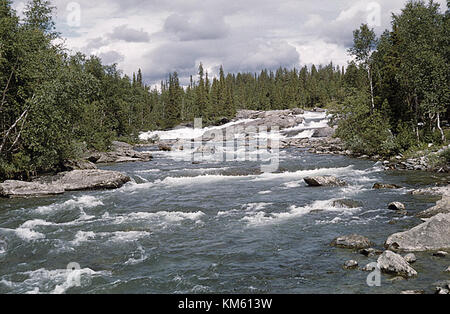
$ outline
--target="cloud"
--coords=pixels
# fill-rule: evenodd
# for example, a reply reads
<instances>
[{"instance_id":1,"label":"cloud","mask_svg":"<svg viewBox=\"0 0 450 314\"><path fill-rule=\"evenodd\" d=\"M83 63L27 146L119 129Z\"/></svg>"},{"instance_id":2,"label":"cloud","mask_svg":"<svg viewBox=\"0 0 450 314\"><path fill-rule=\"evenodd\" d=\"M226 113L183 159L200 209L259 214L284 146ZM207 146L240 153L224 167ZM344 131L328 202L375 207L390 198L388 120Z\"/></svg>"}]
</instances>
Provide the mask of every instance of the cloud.
<instances>
[{"instance_id":1,"label":"cloud","mask_svg":"<svg viewBox=\"0 0 450 314\"><path fill-rule=\"evenodd\" d=\"M275 69L281 66L289 67L332 62L337 65L345 65L351 58L346 51L352 45L353 31L363 23L372 22L378 35L390 26L391 14L402 9L407 0L388 0L366 1L342 0L338 1L320 0L207 0L173 0L169 1L143 0L122 1L118 0L77 0L81 10L81 22L79 27L74 28L67 23L69 13L67 7L71 0L52 0L57 7L57 28L66 39L66 46L71 49L101 56L107 62L118 62L121 69L129 75L141 68L147 83L153 84L167 77L168 73L178 71L182 81L186 82L191 74L196 76L198 63L202 62L212 75L222 63L226 71L258 71L264 68ZM446 0L437 0L445 7ZM21 0L16 0L17 8Z\"/></svg>"},{"instance_id":2,"label":"cloud","mask_svg":"<svg viewBox=\"0 0 450 314\"><path fill-rule=\"evenodd\" d=\"M118 52L116 51L106 51L108 52L103 52L98 54L98 58L99 56L101 58L103 63L109 65L116 63L118 63L124 60L124 56Z\"/></svg>"},{"instance_id":3,"label":"cloud","mask_svg":"<svg viewBox=\"0 0 450 314\"><path fill-rule=\"evenodd\" d=\"M191 16L191 17L184 15L172 14L165 21L163 32L175 35L178 39L182 41L206 40L225 38L228 32L228 27L223 20L224 19L214 17L209 15Z\"/></svg>"},{"instance_id":4,"label":"cloud","mask_svg":"<svg viewBox=\"0 0 450 314\"><path fill-rule=\"evenodd\" d=\"M144 42L148 42L150 39L149 33L146 32L142 30L138 30L128 27L128 25L122 25L115 28L114 29L112 33L107 36L111 39L118 40L122 40L126 42L137 42L135 43Z\"/></svg>"}]
</instances>

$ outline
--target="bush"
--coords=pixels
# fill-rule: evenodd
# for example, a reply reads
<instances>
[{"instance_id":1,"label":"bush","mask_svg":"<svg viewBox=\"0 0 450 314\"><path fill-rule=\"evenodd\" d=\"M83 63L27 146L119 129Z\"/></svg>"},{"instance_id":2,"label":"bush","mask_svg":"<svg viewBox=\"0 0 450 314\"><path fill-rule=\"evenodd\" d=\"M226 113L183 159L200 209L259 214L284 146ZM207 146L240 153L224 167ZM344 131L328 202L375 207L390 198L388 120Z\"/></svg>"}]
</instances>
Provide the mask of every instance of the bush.
<instances>
[{"instance_id":1,"label":"bush","mask_svg":"<svg viewBox=\"0 0 450 314\"><path fill-rule=\"evenodd\" d=\"M394 137L390 130L390 126L387 120L380 111L374 110L372 112L367 93L353 90L353 94L347 98L341 107L335 109L334 114L333 123L337 122L338 128L336 134L339 137L346 143L347 148L356 153L371 155L379 155L388 156L394 154L397 149Z\"/></svg>"}]
</instances>

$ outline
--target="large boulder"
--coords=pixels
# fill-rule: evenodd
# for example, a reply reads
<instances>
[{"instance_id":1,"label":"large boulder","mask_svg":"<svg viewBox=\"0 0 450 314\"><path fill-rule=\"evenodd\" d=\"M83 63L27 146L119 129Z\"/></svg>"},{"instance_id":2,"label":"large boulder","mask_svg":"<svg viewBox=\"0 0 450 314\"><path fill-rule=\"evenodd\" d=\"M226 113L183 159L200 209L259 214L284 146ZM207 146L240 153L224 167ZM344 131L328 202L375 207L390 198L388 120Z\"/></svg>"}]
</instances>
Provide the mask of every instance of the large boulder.
<instances>
[{"instance_id":1,"label":"large boulder","mask_svg":"<svg viewBox=\"0 0 450 314\"><path fill-rule=\"evenodd\" d=\"M38 197L54 195L63 194L65 191L62 186L55 185L36 182L27 182L10 180L4 182L0 184L0 197L9 198L17 198Z\"/></svg>"},{"instance_id":2,"label":"large boulder","mask_svg":"<svg viewBox=\"0 0 450 314\"><path fill-rule=\"evenodd\" d=\"M444 214L449 214L450 212L450 195L444 195L442 199L443 200L438 201L436 205L424 211L420 212L417 216L419 218L430 218L436 215L441 213Z\"/></svg>"},{"instance_id":3,"label":"large boulder","mask_svg":"<svg viewBox=\"0 0 450 314\"><path fill-rule=\"evenodd\" d=\"M309 186L316 187L340 187L347 186L346 182L336 177L332 176L317 176L315 177L310 177L304 178L304 180Z\"/></svg>"},{"instance_id":4,"label":"large boulder","mask_svg":"<svg viewBox=\"0 0 450 314\"><path fill-rule=\"evenodd\" d=\"M377 263L380 270L385 273L400 276L407 278L413 277L417 276L417 271L413 269L403 257L393 252L388 250L383 253L378 259Z\"/></svg>"},{"instance_id":5,"label":"large boulder","mask_svg":"<svg viewBox=\"0 0 450 314\"><path fill-rule=\"evenodd\" d=\"M331 246L347 249L362 249L369 248L371 247L373 243L366 237L359 235L354 234L352 235L347 235L338 237L331 242Z\"/></svg>"},{"instance_id":6,"label":"large boulder","mask_svg":"<svg viewBox=\"0 0 450 314\"><path fill-rule=\"evenodd\" d=\"M64 172L54 176L42 177L32 182L26 182L10 180L0 184L0 197L13 198L39 197L62 194L66 191L95 190L102 189L114 189L122 186L131 180L129 177L119 172L100 170L75 170L68 172Z\"/></svg>"},{"instance_id":7,"label":"large boulder","mask_svg":"<svg viewBox=\"0 0 450 314\"><path fill-rule=\"evenodd\" d=\"M78 170L59 174L55 184L55 185L63 187L65 191L95 190L100 189L112 189L119 188L131 180L129 177L119 172L102 170Z\"/></svg>"},{"instance_id":8,"label":"large boulder","mask_svg":"<svg viewBox=\"0 0 450 314\"><path fill-rule=\"evenodd\" d=\"M407 231L391 235L387 240L385 244L386 248L397 251L407 251L411 252L430 251L450 249L450 214L438 214L425 222Z\"/></svg>"}]
</instances>

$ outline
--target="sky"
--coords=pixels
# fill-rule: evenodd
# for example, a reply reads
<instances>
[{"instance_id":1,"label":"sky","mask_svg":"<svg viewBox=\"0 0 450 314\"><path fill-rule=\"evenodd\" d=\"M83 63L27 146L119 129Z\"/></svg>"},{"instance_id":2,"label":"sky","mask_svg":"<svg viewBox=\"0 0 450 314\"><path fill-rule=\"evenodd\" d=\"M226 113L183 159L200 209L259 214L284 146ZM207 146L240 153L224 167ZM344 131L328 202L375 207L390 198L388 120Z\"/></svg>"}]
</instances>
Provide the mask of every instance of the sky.
<instances>
[{"instance_id":1,"label":"sky","mask_svg":"<svg viewBox=\"0 0 450 314\"><path fill-rule=\"evenodd\" d=\"M281 66L289 68L333 63L344 67L351 58L346 52L352 43L352 32L363 23L367 23L379 34L390 27L392 13L399 13L407 0L352 1L348 0L131 0L126 1L120 0L52 0L56 10L56 28L65 39L65 46L73 52L80 51L86 54L100 56L105 64L117 63L119 68L130 76L141 67L146 84L156 84L167 77L169 73L177 71L183 83L187 83L190 75L195 75L201 61L211 77L216 75L221 64L226 72L258 72L263 69L275 70ZM14 0L13 5L20 15L26 1ZM438 0L442 8L446 8L445 0Z\"/></svg>"}]
</instances>

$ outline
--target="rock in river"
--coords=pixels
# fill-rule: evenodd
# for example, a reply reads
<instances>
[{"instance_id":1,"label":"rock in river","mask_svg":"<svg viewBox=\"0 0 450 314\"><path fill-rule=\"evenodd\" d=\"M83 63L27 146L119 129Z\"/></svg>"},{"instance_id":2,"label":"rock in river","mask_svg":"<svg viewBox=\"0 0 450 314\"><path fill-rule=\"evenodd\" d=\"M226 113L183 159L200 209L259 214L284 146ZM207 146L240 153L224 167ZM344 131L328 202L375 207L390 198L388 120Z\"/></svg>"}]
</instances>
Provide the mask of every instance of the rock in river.
<instances>
[{"instance_id":1,"label":"rock in river","mask_svg":"<svg viewBox=\"0 0 450 314\"><path fill-rule=\"evenodd\" d=\"M77 170L74 171L63 173L59 175L59 179L54 183L61 186L67 191L94 190L99 189L112 189L119 188L131 180L129 177L119 172L102 170Z\"/></svg>"},{"instance_id":2,"label":"rock in river","mask_svg":"<svg viewBox=\"0 0 450 314\"><path fill-rule=\"evenodd\" d=\"M357 208L362 207L362 203L361 202L349 199L341 199L333 202L333 207L342 208Z\"/></svg>"},{"instance_id":3,"label":"rock in river","mask_svg":"<svg viewBox=\"0 0 450 314\"><path fill-rule=\"evenodd\" d=\"M32 182L14 181L10 180L0 184L0 197L14 198L47 196L61 194L67 191L94 190L101 189L111 189L118 188L130 181L129 177L119 172L100 170L77 170L61 173L55 176L40 178Z\"/></svg>"},{"instance_id":4,"label":"rock in river","mask_svg":"<svg viewBox=\"0 0 450 314\"><path fill-rule=\"evenodd\" d=\"M388 250L383 253L378 259L377 263L380 270L385 273L389 274L398 275L407 278L417 276L417 271L412 268L405 260L403 257L393 252Z\"/></svg>"},{"instance_id":5,"label":"rock in river","mask_svg":"<svg viewBox=\"0 0 450 314\"><path fill-rule=\"evenodd\" d=\"M4 182L0 184L0 197L11 198L39 197L44 196L63 194L65 191L63 187L61 186L51 184L47 184L36 182L27 182L10 180Z\"/></svg>"},{"instance_id":6,"label":"rock in river","mask_svg":"<svg viewBox=\"0 0 450 314\"><path fill-rule=\"evenodd\" d=\"M375 185L374 183L373 189L400 189L403 187L393 184L388 184L380 183L376 183Z\"/></svg>"},{"instance_id":7,"label":"rock in river","mask_svg":"<svg viewBox=\"0 0 450 314\"><path fill-rule=\"evenodd\" d=\"M404 258L407 263L412 264L416 262L417 260L416 256L414 255L416 254L410 253L406 255L405 254Z\"/></svg>"},{"instance_id":8,"label":"rock in river","mask_svg":"<svg viewBox=\"0 0 450 314\"><path fill-rule=\"evenodd\" d=\"M399 202L393 202L388 205L388 209L396 211L402 211L406 210L406 209L405 205Z\"/></svg>"},{"instance_id":9,"label":"rock in river","mask_svg":"<svg viewBox=\"0 0 450 314\"><path fill-rule=\"evenodd\" d=\"M347 186L346 182L338 178L331 176L319 176L315 177L308 177L303 180L310 186L315 187L323 187L321 186L328 187L340 187Z\"/></svg>"},{"instance_id":10,"label":"rock in river","mask_svg":"<svg viewBox=\"0 0 450 314\"><path fill-rule=\"evenodd\" d=\"M427 221L407 231L391 235L387 240L385 244L386 247L392 250L397 250L414 252L443 250L450 249L450 214L438 214Z\"/></svg>"},{"instance_id":11,"label":"rock in river","mask_svg":"<svg viewBox=\"0 0 450 314\"><path fill-rule=\"evenodd\" d=\"M339 248L354 249L360 249L369 248L372 246L372 242L367 238L363 236L354 234L355 235L350 235L342 236L338 237L332 241L331 245Z\"/></svg>"},{"instance_id":12,"label":"rock in river","mask_svg":"<svg viewBox=\"0 0 450 314\"><path fill-rule=\"evenodd\" d=\"M356 269L358 266L358 262L354 260L350 260L346 262L345 261L343 268L346 269Z\"/></svg>"},{"instance_id":13,"label":"rock in river","mask_svg":"<svg viewBox=\"0 0 450 314\"><path fill-rule=\"evenodd\" d=\"M447 214L445 213L450 213L450 195L443 195L443 196L442 200L438 201L436 205L436 206L430 208L417 214L418 219L419 218L430 218L440 213Z\"/></svg>"}]
</instances>

